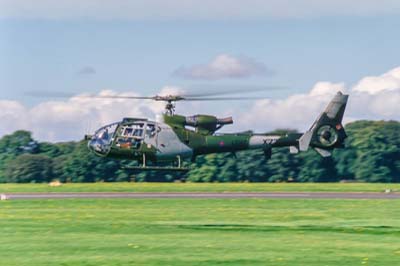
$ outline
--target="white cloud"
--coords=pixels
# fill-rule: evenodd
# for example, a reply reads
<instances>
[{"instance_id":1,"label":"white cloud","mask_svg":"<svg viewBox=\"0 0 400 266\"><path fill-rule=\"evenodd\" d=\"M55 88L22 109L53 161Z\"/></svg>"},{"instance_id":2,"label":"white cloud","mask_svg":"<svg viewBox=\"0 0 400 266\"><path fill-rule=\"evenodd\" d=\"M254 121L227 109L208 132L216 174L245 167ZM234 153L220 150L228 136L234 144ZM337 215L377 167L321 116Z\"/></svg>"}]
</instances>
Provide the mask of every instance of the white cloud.
<instances>
[{"instance_id":1,"label":"white cloud","mask_svg":"<svg viewBox=\"0 0 400 266\"><path fill-rule=\"evenodd\" d=\"M327 0L323 1L307 0L251 0L243 1L221 0L185 0L116 0L112 1L94 0L57 0L42 0L38 1L26 0L0 0L0 18L28 18L51 19L69 19L76 18L109 20L110 19L137 20L172 20L176 19L195 20L215 19L213 20L283 18L296 18L347 15L373 16L400 13L400 2L396 0Z\"/></svg>"},{"instance_id":2,"label":"white cloud","mask_svg":"<svg viewBox=\"0 0 400 266\"><path fill-rule=\"evenodd\" d=\"M19 129L24 129L33 131L34 137L40 140L56 141L75 140L81 139L85 133L91 133L96 129L103 125L120 120L124 117L152 117L163 110L163 105L142 100L120 99L108 99L84 98L79 95L66 100L47 101L30 108L25 107L20 103L13 101L0 101L0 107L2 110L0 117L0 135L7 134ZM112 91L104 90L98 94L104 96L112 95L131 96L137 95L132 93L122 93L118 94ZM170 90L170 88L165 88L165 90Z\"/></svg>"},{"instance_id":3,"label":"white cloud","mask_svg":"<svg viewBox=\"0 0 400 266\"><path fill-rule=\"evenodd\" d=\"M210 80L215 80L227 78L247 78L256 75L263 75L269 72L264 64L253 59L245 56L236 57L226 54L221 54L212 59L210 63L204 64L196 65L189 67L182 67L175 71L174 75L182 77L187 79Z\"/></svg>"},{"instance_id":4,"label":"white cloud","mask_svg":"<svg viewBox=\"0 0 400 266\"><path fill-rule=\"evenodd\" d=\"M236 120L246 122L242 123L247 127L256 126L258 130L272 130L278 128L293 128L303 130L309 128L318 115L325 107L334 94L338 91L351 94L350 96L344 120L345 123L359 119L386 120L400 120L400 68L396 68L378 76L372 76L361 79L357 84L349 89L347 89L344 83L318 82L314 86L308 93L292 95L285 99L281 100L267 100L257 101L249 112L241 115Z\"/></svg>"},{"instance_id":5,"label":"white cloud","mask_svg":"<svg viewBox=\"0 0 400 266\"><path fill-rule=\"evenodd\" d=\"M310 127L313 121L322 110L331 97L330 95L296 94L282 100L263 100L257 101L249 111L237 117L235 121L240 121L244 127L250 128L259 131L268 131L280 128L288 128L304 130Z\"/></svg>"},{"instance_id":6,"label":"white cloud","mask_svg":"<svg viewBox=\"0 0 400 266\"><path fill-rule=\"evenodd\" d=\"M396 90L400 88L400 66L390 71L379 76L369 76L362 79L353 89L354 91L370 93L371 94L376 94L385 91L392 91Z\"/></svg>"},{"instance_id":7,"label":"white cloud","mask_svg":"<svg viewBox=\"0 0 400 266\"><path fill-rule=\"evenodd\" d=\"M14 131L20 129L30 129L30 125L26 123L27 119L26 120L26 115L28 115L27 109L20 103L16 101L0 100L0 136Z\"/></svg>"},{"instance_id":8,"label":"white cloud","mask_svg":"<svg viewBox=\"0 0 400 266\"><path fill-rule=\"evenodd\" d=\"M346 92L345 85L344 83L340 83L322 82L317 82L314 86L309 93L311 97L312 96L320 96L327 95L331 96L335 94L338 91L342 91L340 92L344 93Z\"/></svg>"},{"instance_id":9,"label":"white cloud","mask_svg":"<svg viewBox=\"0 0 400 266\"><path fill-rule=\"evenodd\" d=\"M165 103L144 100L124 99L116 99L81 97L89 94L80 94L65 100L50 101L46 101L30 108L24 106L20 103L16 101L0 100L0 137L21 129L32 131L36 140L57 141L78 140L83 138L84 134L92 133L101 126L117 121L121 121L123 117L141 117L145 118L156 119L157 114L161 114L164 110ZM158 95L175 95L185 92L180 87L166 86L159 91ZM135 93L117 93L111 90L103 90L97 95L102 96L139 96Z\"/></svg>"},{"instance_id":10,"label":"white cloud","mask_svg":"<svg viewBox=\"0 0 400 266\"><path fill-rule=\"evenodd\" d=\"M380 79L379 84L386 84L394 79L398 72L397 68L382 75L363 79L354 86L347 89L343 83L317 82L310 91L306 93L292 95L284 99L274 100L273 99L256 101L250 109L239 111L232 110L228 113L221 109L224 115L233 115L236 125L225 128L229 131L251 129L259 131L267 131L279 128L293 128L301 130L307 130L318 115L325 107L334 94L340 91L351 94L345 116L345 123L357 119L400 120L400 85L392 87L382 86L381 90L377 91L364 80L369 79L375 80ZM101 126L115 121L119 121L124 117L144 117L153 119L164 110L164 103L140 100L114 99L95 99L80 97L73 97L63 101L47 101L30 108L24 106L16 101L0 100L0 136L7 134L19 129L33 130L34 137L40 140L56 141L65 140L77 140L82 138L85 133L91 133ZM203 109L197 103L183 102L178 104L181 110L194 114ZM159 95L169 95L178 94L184 92L180 88L167 86L160 90ZM118 93L104 89L99 95L114 95L135 96L135 93Z\"/></svg>"}]
</instances>

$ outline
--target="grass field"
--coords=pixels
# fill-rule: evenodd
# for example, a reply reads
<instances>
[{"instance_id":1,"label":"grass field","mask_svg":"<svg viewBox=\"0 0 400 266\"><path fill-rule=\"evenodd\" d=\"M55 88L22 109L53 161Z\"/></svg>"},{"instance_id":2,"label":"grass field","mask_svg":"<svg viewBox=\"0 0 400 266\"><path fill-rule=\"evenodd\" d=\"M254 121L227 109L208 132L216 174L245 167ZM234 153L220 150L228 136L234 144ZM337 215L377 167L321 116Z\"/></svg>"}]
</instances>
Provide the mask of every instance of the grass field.
<instances>
[{"instance_id":1,"label":"grass field","mask_svg":"<svg viewBox=\"0 0 400 266\"><path fill-rule=\"evenodd\" d=\"M379 184L357 183L76 183L72 184L70 183L57 187L51 187L47 184L0 184L0 193L15 192L246 192L250 191L259 192L271 192L275 191L288 192L311 192L315 191L340 192L381 192L386 189L390 189L394 191L400 191L400 184Z\"/></svg>"},{"instance_id":2,"label":"grass field","mask_svg":"<svg viewBox=\"0 0 400 266\"><path fill-rule=\"evenodd\" d=\"M82 199L80 200L58 200L4 201L0 202L0 264L10 266L28 266L62 265L66 266L93 265L182 265L301 265L307 266L384 265L392 266L400 264L400 200L314 200L250 199Z\"/></svg>"}]
</instances>

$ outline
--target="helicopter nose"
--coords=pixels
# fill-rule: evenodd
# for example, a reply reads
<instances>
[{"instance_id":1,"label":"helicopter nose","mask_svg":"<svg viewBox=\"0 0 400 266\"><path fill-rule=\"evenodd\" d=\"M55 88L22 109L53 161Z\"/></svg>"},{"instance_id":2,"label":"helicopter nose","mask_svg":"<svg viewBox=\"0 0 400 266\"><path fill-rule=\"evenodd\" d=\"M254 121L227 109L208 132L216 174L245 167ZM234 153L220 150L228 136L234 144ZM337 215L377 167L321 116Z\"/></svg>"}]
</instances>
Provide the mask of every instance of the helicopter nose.
<instances>
[{"instance_id":1,"label":"helicopter nose","mask_svg":"<svg viewBox=\"0 0 400 266\"><path fill-rule=\"evenodd\" d=\"M97 140L92 138L92 140L91 138L88 142L88 149L94 152L95 152L97 148L96 147Z\"/></svg>"},{"instance_id":2,"label":"helicopter nose","mask_svg":"<svg viewBox=\"0 0 400 266\"><path fill-rule=\"evenodd\" d=\"M94 151L94 141L95 140L91 139L89 140L87 145L89 150L92 151Z\"/></svg>"},{"instance_id":3,"label":"helicopter nose","mask_svg":"<svg viewBox=\"0 0 400 266\"><path fill-rule=\"evenodd\" d=\"M106 147L105 146L102 140L97 138L92 138L88 143L88 149L93 152L99 155L106 155L107 153Z\"/></svg>"}]
</instances>

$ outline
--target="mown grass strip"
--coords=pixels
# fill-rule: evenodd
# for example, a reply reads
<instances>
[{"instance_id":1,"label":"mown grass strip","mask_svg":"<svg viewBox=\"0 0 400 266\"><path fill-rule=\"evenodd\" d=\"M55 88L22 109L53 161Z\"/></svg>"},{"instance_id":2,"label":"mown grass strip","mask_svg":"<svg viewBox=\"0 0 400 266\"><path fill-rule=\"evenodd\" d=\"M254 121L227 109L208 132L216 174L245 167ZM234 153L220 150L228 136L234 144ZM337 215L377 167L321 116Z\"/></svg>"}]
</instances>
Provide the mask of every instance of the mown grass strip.
<instances>
[{"instance_id":1,"label":"mown grass strip","mask_svg":"<svg viewBox=\"0 0 400 266\"><path fill-rule=\"evenodd\" d=\"M341 192L382 192L386 190L393 191L400 191L400 184L364 183L124 183L69 183L54 187L47 184L0 184L0 193L15 192L251 192Z\"/></svg>"}]
</instances>

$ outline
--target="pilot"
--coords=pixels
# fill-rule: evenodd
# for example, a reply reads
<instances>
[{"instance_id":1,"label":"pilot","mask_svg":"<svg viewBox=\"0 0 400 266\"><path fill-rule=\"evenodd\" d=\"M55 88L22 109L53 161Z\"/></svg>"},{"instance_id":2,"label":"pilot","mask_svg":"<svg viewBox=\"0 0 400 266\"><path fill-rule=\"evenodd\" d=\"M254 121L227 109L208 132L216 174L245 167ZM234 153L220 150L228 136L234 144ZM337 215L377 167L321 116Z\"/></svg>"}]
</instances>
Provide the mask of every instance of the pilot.
<instances>
[{"instance_id":1,"label":"pilot","mask_svg":"<svg viewBox=\"0 0 400 266\"><path fill-rule=\"evenodd\" d=\"M105 140L107 140L109 138L108 129L105 129L104 131L100 133L99 138Z\"/></svg>"},{"instance_id":2,"label":"pilot","mask_svg":"<svg viewBox=\"0 0 400 266\"><path fill-rule=\"evenodd\" d=\"M150 124L150 125L147 126L146 134L150 136L151 137L153 137L154 136L156 132L155 131L155 126Z\"/></svg>"},{"instance_id":3,"label":"pilot","mask_svg":"<svg viewBox=\"0 0 400 266\"><path fill-rule=\"evenodd\" d=\"M143 124L142 126L141 124L139 129L135 129L134 134L133 132L133 136L140 137L142 136L143 132Z\"/></svg>"},{"instance_id":4,"label":"pilot","mask_svg":"<svg viewBox=\"0 0 400 266\"><path fill-rule=\"evenodd\" d=\"M131 128L126 128L124 132L124 135L127 136L132 136L133 129Z\"/></svg>"}]
</instances>

